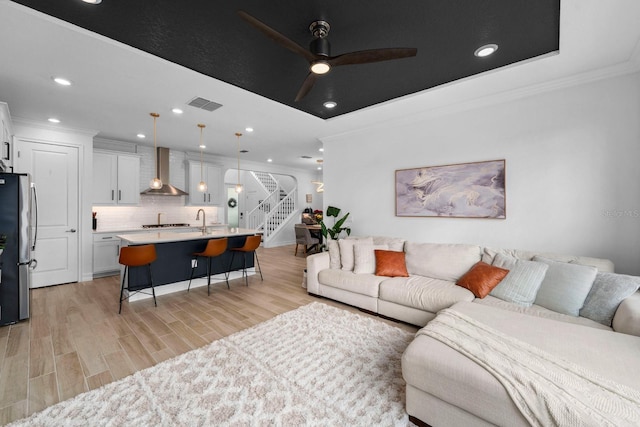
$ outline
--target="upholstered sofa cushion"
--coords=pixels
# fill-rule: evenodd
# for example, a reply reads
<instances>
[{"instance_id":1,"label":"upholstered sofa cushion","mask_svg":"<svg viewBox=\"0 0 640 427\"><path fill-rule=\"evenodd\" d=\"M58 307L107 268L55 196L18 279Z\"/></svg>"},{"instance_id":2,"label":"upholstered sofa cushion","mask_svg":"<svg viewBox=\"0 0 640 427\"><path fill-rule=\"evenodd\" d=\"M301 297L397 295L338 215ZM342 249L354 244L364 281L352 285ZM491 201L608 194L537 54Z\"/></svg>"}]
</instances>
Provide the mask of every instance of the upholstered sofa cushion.
<instances>
[{"instance_id":1,"label":"upholstered sofa cushion","mask_svg":"<svg viewBox=\"0 0 640 427\"><path fill-rule=\"evenodd\" d=\"M407 278L398 277L394 278L388 278L380 283L379 299L430 312L435 313L460 301L471 301L475 298L472 292L461 287L457 286L453 282L421 276L411 276Z\"/></svg>"},{"instance_id":2,"label":"upholstered sofa cushion","mask_svg":"<svg viewBox=\"0 0 640 427\"><path fill-rule=\"evenodd\" d=\"M578 316L580 311L591 288L595 279L597 271L596 267L554 261L540 256L536 256L532 259L536 262L542 262L549 266L535 300L535 304L553 310L557 312L574 316Z\"/></svg>"},{"instance_id":3,"label":"upholstered sofa cushion","mask_svg":"<svg viewBox=\"0 0 640 427\"><path fill-rule=\"evenodd\" d=\"M509 311L549 319L605 330L611 330L611 327L608 327L585 317L580 317L559 313L535 304L527 307L502 300L498 298L489 295L483 299L476 299L472 302L479 304L485 305Z\"/></svg>"},{"instance_id":4,"label":"upholstered sofa cushion","mask_svg":"<svg viewBox=\"0 0 640 427\"><path fill-rule=\"evenodd\" d=\"M319 282L325 285L377 298L379 294L379 284L386 278L376 276L372 274L356 274L351 271L347 271L334 269L326 269L319 272L318 277Z\"/></svg>"},{"instance_id":5,"label":"upholstered sofa cushion","mask_svg":"<svg viewBox=\"0 0 640 427\"><path fill-rule=\"evenodd\" d=\"M614 265L612 261L605 259L582 256L578 256L561 254L544 252L539 252L516 249L507 249L483 247L482 261L492 264L496 255L500 254L524 260L532 260L534 256L541 256L556 261L568 263L572 263L596 267L600 272L614 272Z\"/></svg>"},{"instance_id":6,"label":"upholstered sofa cushion","mask_svg":"<svg viewBox=\"0 0 640 427\"><path fill-rule=\"evenodd\" d=\"M481 254L481 249L478 245L455 244L421 243L406 242L405 246L407 270L412 275L417 275L454 282L464 275L474 264L480 260Z\"/></svg>"},{"instance_id":7,"label":"upholstered sofa cushion","mask_svg":"<svg viewBox=\"0 0 640 427\"><path fill-rule=\"evenodd\" d=\"M373 241L374 245L387 245L390 251L404 251L404 247L406 240L404 239L391 237L377 236L372 236Z\"/></svg>"}]
</instances>

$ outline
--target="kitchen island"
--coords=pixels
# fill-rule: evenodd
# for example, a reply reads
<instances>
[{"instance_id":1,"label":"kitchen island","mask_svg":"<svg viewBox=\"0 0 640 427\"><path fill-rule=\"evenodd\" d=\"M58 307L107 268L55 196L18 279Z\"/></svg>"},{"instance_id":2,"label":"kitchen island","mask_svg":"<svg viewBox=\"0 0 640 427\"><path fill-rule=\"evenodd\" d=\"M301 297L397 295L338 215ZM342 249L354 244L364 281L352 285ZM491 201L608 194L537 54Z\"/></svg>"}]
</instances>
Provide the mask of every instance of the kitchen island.
<instances>
[{"instance_id":1,"label":"kitchen island","mask_svg":"<svg viewBox=\"0 0 640 427\"><path fill-rule=\"evenodd\" d=\"M224 279L224 273L229 270L233 270L229 280L242 276L239 272L234 271L241 269L244 263L242 256L236 256L230 268L231 256L230 248L243 247L246 237L257 234L257 230L250 229L223 227L225 228L211 227L204 231L164 231L118 235L123 246L154 244L156 248L157 258L152 265L152 270L156 295L162 295L187 289L194 259L193 253L203 251L210 239L228 238L228 250L220 256L212 259L211 271L213 284L219 279ZM149 288L148 269L140 267L129 269L131 291ZM194 270L191 288L207 285L207 277L206 258L198 258L197 265ZM146 293L136 293L128 299L132 301L152 297ZM253 257L247 261L247 267L253 267L254 262ZM120 281L124 272L124 267L122 267Z\"/></svg>"}]
</instances>

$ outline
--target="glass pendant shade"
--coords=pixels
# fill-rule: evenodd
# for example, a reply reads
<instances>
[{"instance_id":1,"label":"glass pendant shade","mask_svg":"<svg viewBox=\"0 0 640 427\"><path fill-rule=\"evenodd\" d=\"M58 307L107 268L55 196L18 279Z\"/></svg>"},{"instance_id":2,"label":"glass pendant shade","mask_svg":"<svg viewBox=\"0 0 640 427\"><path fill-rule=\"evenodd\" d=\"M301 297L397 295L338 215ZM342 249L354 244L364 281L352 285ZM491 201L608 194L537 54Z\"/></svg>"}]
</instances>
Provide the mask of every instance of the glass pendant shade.
<instances>
[{"instance_id":1,"label":"glass pendant shade","mask_svg":"<svg viewBox=\"0 0 640 427\"><path fill-rule=\"evenodd\" d=\"M150 188L155 189L161 189L163 185L162 181L158 178L153 178L150 182Z\"/></svg>"},{"instance_id":2,"label":"glass pendant shade","mask_svg":"<svg viewBox=\"0 0 640 427\"><path fill-rule=\"evenodd\" d=\"M207 185L204 181L200 181L200 183L198 185L198 191L202 192L206 192L207 190Z\"/></svg>"},{"instance_id":3,"label":"glass pendant shade","mask_svg":"<svg viewBox=\"0 0 640 427\"><path fill-rule=\"evenodd\" d=\"M238 183L235 188L236 193L241 193L243 189L243 185Z\"/></svg>"}]
</instances>

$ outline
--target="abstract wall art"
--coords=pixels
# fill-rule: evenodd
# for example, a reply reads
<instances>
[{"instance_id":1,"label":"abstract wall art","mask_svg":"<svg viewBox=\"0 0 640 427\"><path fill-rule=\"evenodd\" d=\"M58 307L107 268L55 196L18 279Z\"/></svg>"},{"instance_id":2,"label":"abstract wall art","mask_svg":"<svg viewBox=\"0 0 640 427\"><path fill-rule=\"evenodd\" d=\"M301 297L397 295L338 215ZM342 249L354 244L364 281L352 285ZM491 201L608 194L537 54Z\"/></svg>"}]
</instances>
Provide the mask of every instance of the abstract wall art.
<instances>
[{"instance_id":1,"label":"abstract wall art","mask_svg":"<svg viewBox=\"0 0 640 427\"><path fill-rule=\"evenodd\" d=\"M407 217L430 217L485 218L506 219L505 186L505 160L497 160L396 170L395 175L396 197L396 216Z\"/></svg>"}]
</instances>

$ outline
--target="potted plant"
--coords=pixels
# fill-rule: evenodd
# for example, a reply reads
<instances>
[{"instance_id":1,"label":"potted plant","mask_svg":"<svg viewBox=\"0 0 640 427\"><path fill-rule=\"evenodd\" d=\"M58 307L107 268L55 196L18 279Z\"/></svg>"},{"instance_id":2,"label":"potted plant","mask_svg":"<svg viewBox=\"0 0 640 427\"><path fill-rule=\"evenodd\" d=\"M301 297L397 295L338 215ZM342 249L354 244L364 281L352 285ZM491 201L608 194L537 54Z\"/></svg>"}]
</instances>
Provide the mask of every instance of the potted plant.
<instances>
[{"instance_id":1,"label":"potted plant","mask_svg":"<svg viewBox=\"0 0 640 427\"><path fill-rule=\"evenodd\" d=\"M333 240L338 240L342 231L346 232L347 236L350 235L351 230L350 227L343 227L343 225L349 216L349 213L346 213L341 219L337 219L342 209L331 206L327 207L326 216L329 217L333 217L333 226L329 227L325 224L324 219L320 221L322 236L324 237L325 241L329 238Z\"/></svg>"}]
</instances>

